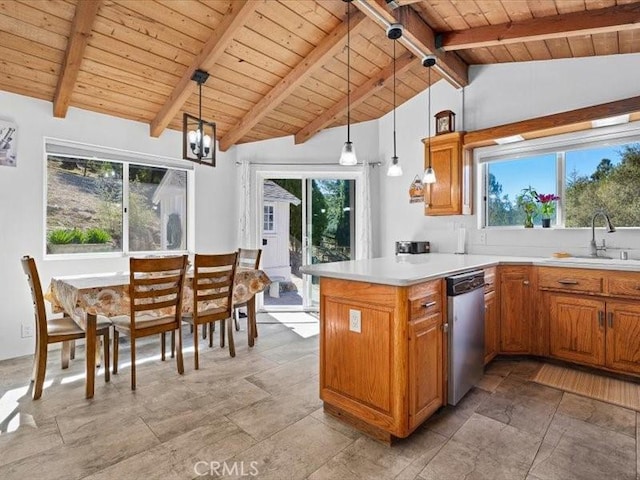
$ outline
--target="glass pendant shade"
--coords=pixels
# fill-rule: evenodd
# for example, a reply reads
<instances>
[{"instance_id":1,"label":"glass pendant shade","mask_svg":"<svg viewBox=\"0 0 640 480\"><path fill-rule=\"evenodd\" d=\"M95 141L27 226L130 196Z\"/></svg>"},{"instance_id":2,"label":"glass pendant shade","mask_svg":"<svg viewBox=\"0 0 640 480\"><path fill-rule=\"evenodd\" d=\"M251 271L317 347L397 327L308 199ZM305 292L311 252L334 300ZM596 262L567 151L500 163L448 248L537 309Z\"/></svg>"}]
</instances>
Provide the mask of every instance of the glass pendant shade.
<instances>
[{"instance_id":1,"label":"glass pendant shade","mask_svg":"<svg viewBox=\"0 0 640 480\"><path fill-rule=\"evenodd\" d=\"M392 157L392 162L389 166L387 172L387 176L395 177L404 175L401 167L398 162L398 158L399 157L396 156Z\"/></svg>"},{"instance_id":2,"label":"glass pendant shade","mask_svg":"<svg viewBox=\"0 0 640 480\"><path fill-rule=\"evenodd\" d=\"M347 166L352 166L357 164L357 158L355 153L355 149L352 142L348 141L343 146L339 162L340 165Z\"/></svg>"},{"instance_id":3,"label":"glass pendant shade","mask_svg":"<svg viewBox=\"0 0 640 480\"><path fill-rule=\"evenodd\" d=\"M425 170L422 182L425 184L431 184L436 183L436 177L434 169L430 166Z\"/></svg>"}]
</instances>

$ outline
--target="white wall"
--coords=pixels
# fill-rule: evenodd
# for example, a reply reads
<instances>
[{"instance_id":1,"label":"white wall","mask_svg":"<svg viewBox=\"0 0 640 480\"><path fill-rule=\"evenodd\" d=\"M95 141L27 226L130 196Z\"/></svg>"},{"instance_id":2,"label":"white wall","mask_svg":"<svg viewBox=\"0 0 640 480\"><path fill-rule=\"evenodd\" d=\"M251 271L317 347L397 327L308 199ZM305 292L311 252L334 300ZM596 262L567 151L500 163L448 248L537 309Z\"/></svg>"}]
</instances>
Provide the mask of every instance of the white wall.
<instances>
[{"instance_id":1,"label":"white wall","mask_svg":"<svg viewBox=\"0 0 640 480\"><path fill-rule=\"evenodd\" d=\"M47 288L51 276L114 271L128 268L128 258L116 258L93 260L43 260L44 211L43 196L45 181L43 137L51 137L132 151L177 158L181 156L181 133L167 130L160 138L150 138L148 125L72 108L65 119L53 118L52 103L0 91L0 116L15 122L18 127L17 147L18 151L17 168L0 167L0 359L33 353L34 338L21 339L21 324L33 324L33 310L26 280L19 261L22 256L28 254L35 258L39 267L43 288ZM231 251L236 247L235 163L235 153L219 154L216 168L196 166L196 200L195 213L196 219L195 246L197 251Z\"/></svg>"},{"instance_id":2,"label":"white wall","mask_svg":"<svg viewBox=\"0 0 640 480\"><path fill-rule=\"evenodd\" d=\"M631 54L588 58L502 64L470 67L470 86L458 91L442 80L433 86L431 115L441 110L450 109L456 113L456 129L469 131L612 101L639 95L640 65L640 54ZM384 255L393 254L395 240L430 240L434 251L451 252L455 250L458 225L464 225L467 230L467 251L471 253L487 253L546 256L555 251L566 250L577 254L586 253L591 233L586 229L546 230L539 229L485 230L487 243L482 243L476 216L425 217L422 204L408 204L408 187L414 175L422 172L424 155L420 139L426 137L426 91L397 108L398 153L404 172L404 177L385 177L385 171L379 171L381 225L385 227L378 238L380 252ZM640 229L619 231L606 237L609 247L630 250L630 257L640 258ZM380 152L385 159L390 159L392 152L392 118L390 113L379 120ZM602 238L602 233L598 232L598 239ZM614 249L610 254L618 255Z\"/></svg>"}]
</instances>

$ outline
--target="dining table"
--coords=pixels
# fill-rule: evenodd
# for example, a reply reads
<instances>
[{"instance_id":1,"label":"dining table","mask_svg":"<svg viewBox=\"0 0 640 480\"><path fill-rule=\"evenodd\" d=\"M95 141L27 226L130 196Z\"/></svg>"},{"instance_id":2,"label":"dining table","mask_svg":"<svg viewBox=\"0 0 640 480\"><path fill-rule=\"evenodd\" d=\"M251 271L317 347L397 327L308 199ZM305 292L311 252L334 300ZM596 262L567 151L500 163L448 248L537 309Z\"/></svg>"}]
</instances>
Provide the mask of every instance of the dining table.
<instances>
[{"instance_id":1,"label":"dining table","mask_svg":"<svg viewBox=\"0 0 640 480\"><path fill-rule=\"evenodd\" d=\"M112 317L122 315L130 315L129 271L95 274L53 277L44 298L51 303L53 313L64 313L72 318L85 332L86 379L85 398L94 398L97 342L96 327L98 316ZM249 347L254 345L257 334L255 330L255 296L266 289L272 281L263 270L239 267L236 271L233 290L233 305L247 304L247 329ZM182 313L193 313L193 291L192 287L193 271L187 271L187 276L183 290Z\"/></svg>"}]
</instances>

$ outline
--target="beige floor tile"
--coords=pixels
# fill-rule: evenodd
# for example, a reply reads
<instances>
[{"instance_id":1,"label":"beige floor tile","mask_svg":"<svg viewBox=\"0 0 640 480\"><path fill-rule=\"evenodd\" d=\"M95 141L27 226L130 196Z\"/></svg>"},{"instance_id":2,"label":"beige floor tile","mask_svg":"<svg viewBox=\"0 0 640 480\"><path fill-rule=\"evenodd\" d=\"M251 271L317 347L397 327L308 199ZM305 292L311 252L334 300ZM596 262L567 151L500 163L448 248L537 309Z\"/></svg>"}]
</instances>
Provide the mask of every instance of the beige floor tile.
<instances>
[{"instance_id":1,"label":"beige floor tile","mask_svg":"<svg viewBox=\"0 0 640 480\"><path fill-rule=\"evenodd\" d=\"M636 436L636 426L635 424L636 412L631 410L607 403L591 399L570 393L565 393L558 408L558 413L590 423L634 437Z\"/></svg>"},{"instance_id":2,"label":"beige floor tile","mask_svg":"<svg viewBox=\"0 0 640 480\"><path fill-rule=\"evenodd\" d=\"M299 383L304 380L310 380L318 374L319 368L319 356L313 355L307 355L291 362L249 377L247 379L261 388L275 395L288 393L294 385Z\"/></svg>"},{"instance_id":3,"label":"beige floor tile","mask_svg":"<svg viewBox=\"0 0 640 480\"><path fill-rule=\"evenodd\" d=\"M531 473L542 480L548 480L560 478L564 480L592 480L607 478L619 480L632 479L636 477L637 464L635 439L623 434L558 413L554 417L534 462Z\"/></svg>"},{"instance_id":4,"label":"beige floor tile","mask_svg":"<svg viewBox=\"0 0 640 480\"><path fill-rule=\"evenodd\" d=\"M31 456L63 444L63 440L56 423L54 419L48 419L37 424L29 414L18 414L18 417L12 417L12 421L20 423L19 427L12 424L12 427L16 429L7 434L6 429L0 436L0 466Z\"/></svg>"},{"instance_id":5,"label":"beige floor tile","mask_svg":"<svg viewBox=\"0 0 640 480\"><path fill-rule=\"evenodd\" d=\"M255 467L259 473L257 477L263 480L290 480L303 479L315 471L322 465L352 442L352 440L314 418L308 416L229 460L242 463L246 466L254 462ZM230 478L242 478L238 475Z\"/></svg>"}]
</instances>

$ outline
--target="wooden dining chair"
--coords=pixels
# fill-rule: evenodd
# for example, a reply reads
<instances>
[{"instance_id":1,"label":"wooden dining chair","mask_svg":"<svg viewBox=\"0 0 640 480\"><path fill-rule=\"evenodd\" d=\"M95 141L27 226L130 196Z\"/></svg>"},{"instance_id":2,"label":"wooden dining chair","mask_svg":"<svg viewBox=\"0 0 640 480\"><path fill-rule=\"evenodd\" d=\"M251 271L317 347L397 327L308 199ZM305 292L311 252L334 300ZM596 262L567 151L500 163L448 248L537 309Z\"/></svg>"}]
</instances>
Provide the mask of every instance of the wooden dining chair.
<instances>
[{"instance_id":1,"label":"wooden dining chair","mask_svg":"<svg viewBox=\"0 0 640 480\"><path fill-rule=\"evenodd\" d=\"M204 330L209 324L209 345L212 346L213 326L217 321L221 321L220 338L220 345L224 348L225 323L227 327L229 350L231 357L235 357L235 348L233 336L232 316L233 312L233 290L237 260L237 252L227 254L207 255L196 254L194 261L194 276L192 281L193 295L193 313L183 316L183 321L190 323L193 327L194 355L194 362L195 370L199 369L199 343L198 328L200 324Z\"/></svg>"},{"instance_id":2,"label":"wooden dining chair","mask_svg":"<svg viewBox=\"0 0 640 480\"><path fill-rule=\"evenodd\" d=\"M119 334L128 335L130 339L131 361L131 389L136 390L136 339L148 336L177 331L176 350L177 368L180 375L184 372L182 345L181 323L182 309L182 297L187 260L187 255L161 258L130 258L129 294L130 298L130 315L117 316L112 318L114 326L114 350L113 373L117 375L118 367L118 360Z\"/></svg>"},{"instance_id":3,"label":"wooden dining chair","mask_svg":"<svg viewBox=\"0 0 640 480\"><path fill-rule=\"evenodd\" d=\"M251 269L255 270L259 268L260 261L261 259L262 249L244 249L240 248L238 251L238 269ZM248 301L235 306L234 313L234 319L236 331L240 331L239 319L238 321L239 313L239 308L248 307ZM258 336L257 328L255 322L255 315L251 315L247 314L247 322L251 321L253 322L252 326L255 338ZM247 325L247 329L250 329L249 325Z\"/></svg>"},{"instance_id":4,"label":"wooden dining chair","mask_svg":"<svg viewBox=\"0 0 640 480\"><path fill-rule=\"evenodd\" d=\"M62 367L67 368L71 350L71 342L85 338L85 331L71 318L67 316L60 318L47 319L46 312L40 279L35 261L32 257L24 256L21 261L24 272L27 277L31 292L35 316L36 344L33 371L31 381L34 382L33 400L41 398L45 376L48 352L48 345L55 343L63 343L62 354ZM105 382L110 381L109 366L109 336L111 321L106 317L98 316L97 327L97 335L103 337L104 348Z\"/></svg>"}]
</instances>

